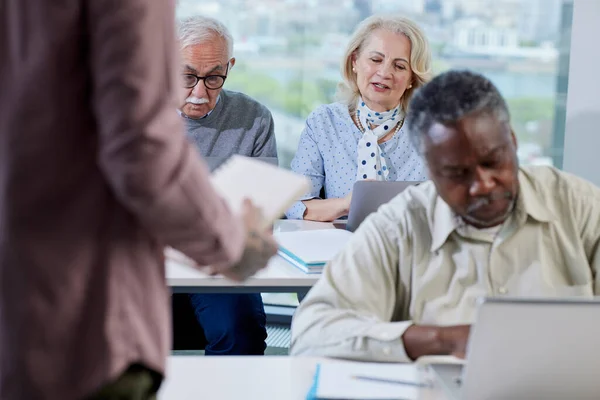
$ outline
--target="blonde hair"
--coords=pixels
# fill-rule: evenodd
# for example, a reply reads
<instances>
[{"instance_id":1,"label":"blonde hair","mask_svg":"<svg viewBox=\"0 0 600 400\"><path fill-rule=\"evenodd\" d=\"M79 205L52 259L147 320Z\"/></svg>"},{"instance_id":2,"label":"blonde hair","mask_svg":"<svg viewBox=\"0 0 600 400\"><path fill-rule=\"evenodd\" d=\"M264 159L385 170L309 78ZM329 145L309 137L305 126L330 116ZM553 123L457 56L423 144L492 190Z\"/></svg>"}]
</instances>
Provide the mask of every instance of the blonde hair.
<instances>
[{"instance_id":1,"label":"blonde hair","mask_svg":"<svg viewBox=\"0 0 600 400\"><path fill-rule=\"evenodd\" d=\"M371 16L361 22L353 34L346 49L341 66L341 74L344 81L339 83L336 97L347 105L351 113L355 112L356 106L360 93L356 81L356 74L352 69L353 58L359 55L366 41L374 31L381 29L391 32L405 35L411 43L410 60L410 67L413 77L411 83L412 87L406 89L401 98L401 108L406 113L413 92L431 79L431 54L428 41L424 33L418 25L409 19L401 16Z\"/></svg>"}]
</instances>

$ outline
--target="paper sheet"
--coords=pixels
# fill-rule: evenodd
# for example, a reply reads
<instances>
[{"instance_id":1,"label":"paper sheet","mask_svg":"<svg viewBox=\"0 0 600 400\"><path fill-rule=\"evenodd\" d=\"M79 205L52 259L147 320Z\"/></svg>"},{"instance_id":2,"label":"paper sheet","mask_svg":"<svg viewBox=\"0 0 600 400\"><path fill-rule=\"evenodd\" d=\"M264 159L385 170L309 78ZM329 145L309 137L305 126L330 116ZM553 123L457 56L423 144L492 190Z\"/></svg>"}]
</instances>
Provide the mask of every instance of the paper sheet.
<instances>
[{"instance_id":1,"label":"paper sheet","mask_svg":"<svg viewBox=\"0 0 600 400\"><path fill-rule=\"evenodd\" d=\"M359 399L363 400L400 399L417 399L423 396L423 392L432 389L405 384L379 382L357 379L357 376L408 382L419 383L430 386L431 382L425 379L425 374L422 367L414 364L394 364L347 362L337 362L333 363L323 363L319 365L319 371L315 378L315 384L312 394L309 394L308 399Z\"/></svg>"}]
</instances>

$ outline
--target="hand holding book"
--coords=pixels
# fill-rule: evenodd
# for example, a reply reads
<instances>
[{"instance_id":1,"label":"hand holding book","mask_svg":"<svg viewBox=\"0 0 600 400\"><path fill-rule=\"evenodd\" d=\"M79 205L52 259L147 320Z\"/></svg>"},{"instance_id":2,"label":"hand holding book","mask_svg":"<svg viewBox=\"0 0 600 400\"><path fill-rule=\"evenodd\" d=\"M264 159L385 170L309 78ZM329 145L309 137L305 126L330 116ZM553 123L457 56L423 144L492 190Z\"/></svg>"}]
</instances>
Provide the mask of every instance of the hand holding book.
<instances>
[{"instance_id":1,"label":"hand holding book","mask_svg":"<svg viewBox=\"0 0 600 400\"><path fill-rule=\"evenodd\" d=\"M264 218L261 211L248 199L243 201L242 210L242 217L246 230L246 240L244 249L241 259L233 266L220 271L222 275L230 279L238 281L243 281L265 267L272 256L276 254L278 246L273 237L272 230L263 228L263 224Z\"/></svg>"},{"instance_id":2,"label":"hand holding book","mask_svg":"<svg viewBox=\"0 0 600 400\"><path fill-rule=\"evenodd\" d=\"M219 265L205 266L205 271L212 275L221 274L228 278L238 281L244 280L266 266L269 260L277 252L277 244L272 236L272 224L278 218L302 195L309 190L309 180L303 176L252 158L234 155L215 171L212 178L212 182L215 189L225 201L232 212L240 216L240 223L243 223L246 231L245 245L241 258L233 265ZM199 267L194 261L173 249L166 249L165 254L167 258L193 267Z\"/></svg>"}]
</instances>

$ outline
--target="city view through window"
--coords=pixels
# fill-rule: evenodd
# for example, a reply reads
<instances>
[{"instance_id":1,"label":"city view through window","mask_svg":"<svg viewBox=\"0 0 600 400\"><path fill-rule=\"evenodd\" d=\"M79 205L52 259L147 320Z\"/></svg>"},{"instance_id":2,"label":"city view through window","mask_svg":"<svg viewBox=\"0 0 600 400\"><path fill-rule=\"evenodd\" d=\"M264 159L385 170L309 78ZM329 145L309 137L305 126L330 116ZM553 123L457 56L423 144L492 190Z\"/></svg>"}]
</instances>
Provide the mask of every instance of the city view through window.
<instances>
[{"instance_id":1,"label":"city view through window","mask_svg":"<svg viewBox=\"0 0 600 400\"><path fill-rule=\"evenodd\" d=\"M307 115L318 105L335 101L335 91L340 78L339 67L346 43L357 23L372 14L397 13L412 18L424 29L432 46L434 74L453 68L467 68L483 73L495 83L508 102L515 131L519 140L519 157L524 164L552 164L561 167L569 41L572 3L564 0L222 0L215 1L179 0L177 18L199 14L218 18L229 28L234 38L234 55L237 61L225 84L226 89L244 92L266 105L273 112L281 166L288 167L294 154Z\"/></svg>"}]
</instances>

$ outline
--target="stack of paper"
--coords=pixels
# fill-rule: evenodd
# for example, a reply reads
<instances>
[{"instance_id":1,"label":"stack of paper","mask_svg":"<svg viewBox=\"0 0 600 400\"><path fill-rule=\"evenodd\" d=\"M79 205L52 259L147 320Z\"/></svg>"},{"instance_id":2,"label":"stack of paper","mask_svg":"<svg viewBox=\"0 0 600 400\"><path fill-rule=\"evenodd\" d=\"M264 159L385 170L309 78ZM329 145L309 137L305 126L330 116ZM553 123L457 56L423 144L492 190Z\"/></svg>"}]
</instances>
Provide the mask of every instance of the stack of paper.
<instances>
[{"instance_id":1,"label":"stack of paper","mask_svg":"<svg viewBox=\"0 0 600 400\"><path fill-rule=\"evenodd\" d=\"M325 362L317 365L312 387L306 397L307 400L328 399L328 400L339 399L349 400L354 399L368 400L375 399L412 399L427 398L427 393L433 390L432 382L427 380L424 367L412 364L371 363L355 362Z\"/></svg>"},{"instance_id":2,"label":"stack of paper","mask_svg":"<svg viewBox=\"0 0 600 400\"><path fill-rule=\"evenodd\" d=\"M323 229L319 230L314 230L287 232L276 233L275 238L279 245L279 255L300 269L308 273L320 273L327 262L334 258L344 247L352 235L349 231L338 229Z\"/></svg>"}]
</instances>

